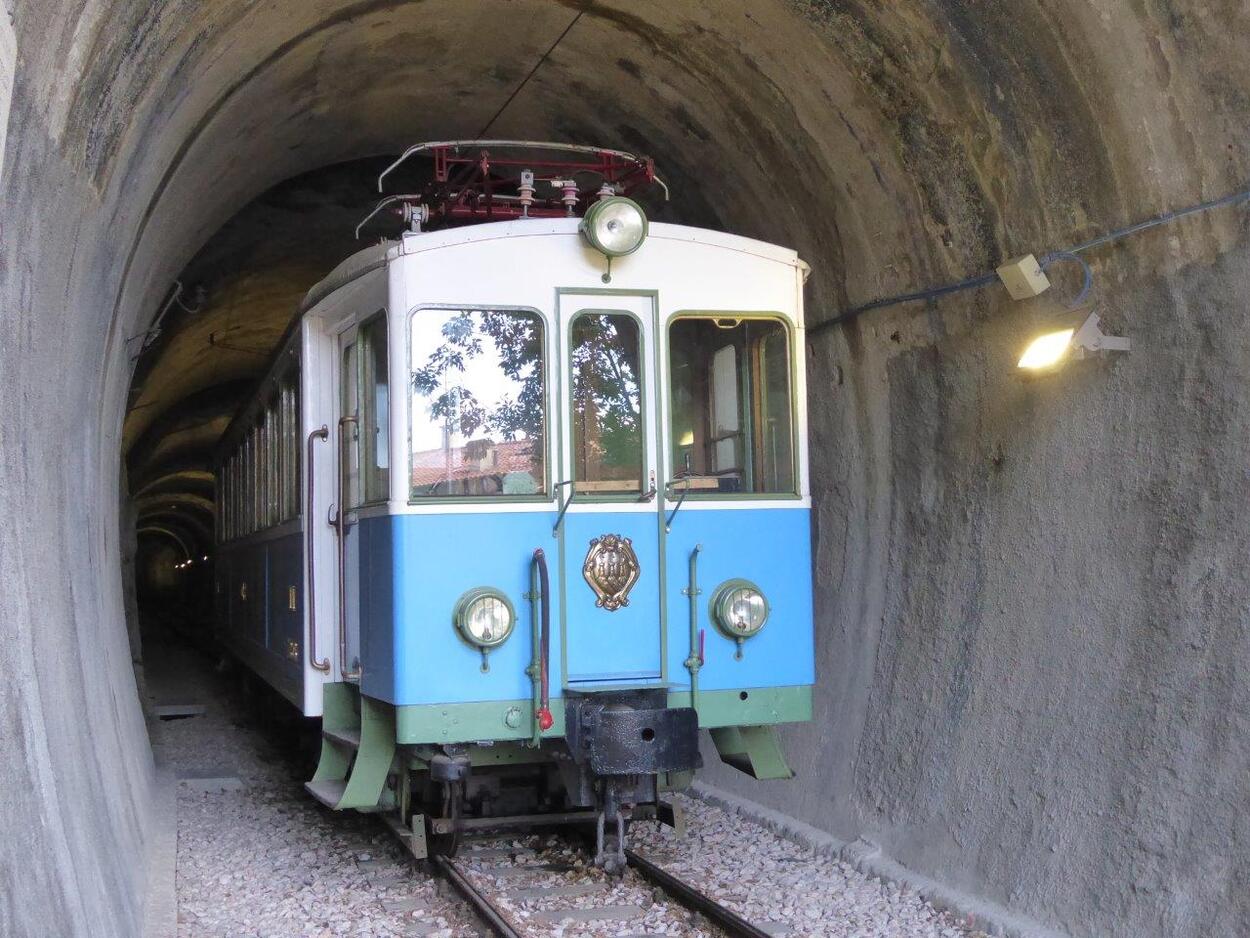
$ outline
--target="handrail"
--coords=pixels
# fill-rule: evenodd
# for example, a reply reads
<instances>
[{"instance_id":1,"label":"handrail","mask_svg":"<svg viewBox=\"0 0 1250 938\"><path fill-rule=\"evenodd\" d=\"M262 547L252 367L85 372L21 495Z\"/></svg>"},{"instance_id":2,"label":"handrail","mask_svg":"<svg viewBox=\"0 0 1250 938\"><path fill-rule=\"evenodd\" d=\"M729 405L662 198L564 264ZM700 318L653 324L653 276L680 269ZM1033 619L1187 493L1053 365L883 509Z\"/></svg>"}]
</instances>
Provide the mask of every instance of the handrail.
<instances>
[{"instance_id":1,"label":"handrail","mask_svg":"<svg viewBox=\"0 0 1250 938\"><path fill-rule=\"evenodd\" d=\"M540 604L540 615L539 619L540 629L536 652L537 661L538 693L534 716L537 725L534 735L534 742L537 743L541 732L550 729L554 722L549 705L550 618L550 592L549 575L545 554L541 547L534 550L532 580L536 572L538 583L536 595Z\"/></svg>"},{"instance_id":2,"label":"handrail","mask_svg":"<svg viewBox=\"0 0 1250 938\"><path fill-rule=\"evenodd\" d=\"M665 525L665 533L671 533L673 521L680 510L691 487L691 482L688 476L685 479L685 483L677 503L672 512L668 515ZM666 497L669 497L667 490L676 483L677 480L670 480L666 485Z\"/></svg>"},{"instance_id":3,"label":"handrail","mask_svg":"<svg viewBox=\"0 0 1250 938\"><path fill-rule=\"evenodd\" d=\"M344 425L359 423L356 415L343 415L338 422L339 431L338 478L339 509L334 520L338 542L338 593L340 618L339 627L339 650L340 678L351 679L359 678L361 673L360 669L350 670L347 663L347 610L346 585L346 565L347 497L345 473L346 465L345 451L342 438Z\"/></svg>"},{"instance_id":4,"label":"handrail","mask_svg":"<svg viewBox=\"0 0 1250 938\"><path fill-rule=\"evenodd\" d=\"M698 586L697 572L698 558L702 550L702 544L695 544L689 558L689 575L688 588L682 591L689 597L689 617L690 645L689 656L683 664L690 671L691 689L691 706L697 713L698 673L704 663L703 637L698 627L698 596L702 593Z\"/></svg>"},{"instance_id":5,"label":"handrail","mask_svg":"<svg viewBox=\"0 0 1250 938\"><path fill-rule=\"evenodd\" d=\"M563 503L552 529L552 537L558 537L560 528L566 513L572 503L576 493L576 487L570 489L569 498ZM553 488L553 497L559 494L559 491L562 487L574 485L573 479L554 483Z\"/></svg>"},{"instance_id":6,"label":"handrail","mask_svg":"<svg viewBox=\"0 0 1250 938\"><path fill-rule=\"evenodd\" d=\"M308 647L310 664L316 670L327 673L332 669L329 659L318 659L316 646L317 632L316 626L314 540L313 512L315 507L314 490L313 443L318 439L324 441L329 439L329 428L325 425L308 433L306 441L306 456L305 465L307 474L305 524L307 563L307 583L306 588L308 615Z\"/></svg>"},{"instance_id":7,"label":"handrail","mask_svg":"<svg viewBox=\"0 0 1250 938\"><path fill-rule=\"evenodd\" d=\"M541 707L541 605L545 600L541 592L537 562L535 557L531 562L530 590L526 597L530 601L531 615L531 662L525 673L531 679L532 689L532 731L529 745L537 749L541 743L541 732L538 722L538 713Z\"/></svg>"}]
</instances>

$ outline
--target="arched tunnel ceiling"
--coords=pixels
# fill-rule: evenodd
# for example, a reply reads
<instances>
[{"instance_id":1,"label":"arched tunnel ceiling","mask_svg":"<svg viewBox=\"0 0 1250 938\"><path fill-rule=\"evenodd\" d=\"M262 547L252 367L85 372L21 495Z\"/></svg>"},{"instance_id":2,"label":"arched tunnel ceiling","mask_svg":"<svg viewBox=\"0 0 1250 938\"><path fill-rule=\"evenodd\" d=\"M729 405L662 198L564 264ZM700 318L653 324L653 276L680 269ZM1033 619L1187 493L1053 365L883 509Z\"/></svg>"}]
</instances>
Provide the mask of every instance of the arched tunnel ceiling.
<instances>
[{"instance_id":1,"label":"arched tunnel ceiling","mask_svg":"<svg viewBox=\"0 0 1250 938\"><path fill-rule=\"evenodd\" d=\"M1185 132L1151 139L1145 153L1122 144L1133 133L1132 112L1104 98L1116 72L1132 63L1084 54L1082 28L1138 34L1160 25L1117 8L1049 14L1033 7L978 9L781 2L693 4L430 0L367 0L352 4L299 4L276 16L245 4L218 4L212 24L177 62L178 83L150 81L168 61L140 56L93 100L82 159L99 185L134 185L141 168L162 167L128 260L127 288L143 299L129 315L152 318L180 272L185 288L136 371L122 442L133 477L193 446L202 460L248 382L258 375L303 291L354 247L346 234L372 197L367 185L378 162L317 172L280 187L231 219L245 201L289 177L341 161L397 151L415 139L491 135L568 140L631 148L654 155L675 189L671 217L794 245L816 266L811 318L818 320L847 296L859 299L991 265L1008 248L1042 243L1053 228L1085 233L1093 219L1124 219L1126 201L1167 179L1138 179L1130 162L1192 145L1194 114L1173 113ZM1181 16L1148 41L1155 70L1170 72L1168 44L1191 44L1194 24ZM136 107L148 116L136 138L94 133L114 107ZM223 388L195 427L167 428L215 386ZM189 24L163 19L146 27L177 41ZM151 153L125 162L129 172L114 174L127 148ZM115 25L99 39L112 42L126 31ZM1007 215L1006 207L1026 204L1031 211Z\"/></svg>"}]
</instances>

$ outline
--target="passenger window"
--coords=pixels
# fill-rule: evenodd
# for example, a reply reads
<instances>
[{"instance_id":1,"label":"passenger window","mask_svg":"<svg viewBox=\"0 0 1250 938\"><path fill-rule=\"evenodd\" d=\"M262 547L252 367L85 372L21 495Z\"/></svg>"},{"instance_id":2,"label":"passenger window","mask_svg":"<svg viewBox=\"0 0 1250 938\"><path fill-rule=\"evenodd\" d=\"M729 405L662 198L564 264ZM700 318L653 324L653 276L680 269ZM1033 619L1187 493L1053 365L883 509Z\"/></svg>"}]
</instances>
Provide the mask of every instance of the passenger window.
<instances>
[{"instance_id":1,"label":"passenger window","mask_svg":"<svg viewBox=\"0 0 1250 938\"><path fill-rule=\"evenodd\" d=\"M343 461L342 479L345 491L342 496L345 505L349 508L358 506L361 500L360 493L359 430L358 346L355 341L343 347L341 369L341 415L358 418L341 424L340 440L341 450L340 457Z\"/></svg>"},{"instance_id":2,"label":"passenger window","mask_svg":"<svg viewBox=\"0 0 1250 938\"><path fill-rule=\"evenodd\" d=\"M686 486L691 495L754 493L791 494L795 491L790 350L787 328L779 320L692 316L677 319L670 328L670 368L672 387L671 429L672 471L678 493Z\"/></svg>"},{"instance_id":3,"label":"passenger window","mask_svg":"<svg viewBox=\"0 0 1250 938\"><path fill-rule=\"evenodd\" d=\"M546 498L546 383L543 322L537 313L522 310L420 309L410 319L410 360L414 365L410 378L410 489L412 500L433 497Z\"/></svg>"},{"instance_id":4,"label":"passenger window","mask_svg":"<svg viewBox=\"0 0 1250 938\"><path fill-rule=\"evenodd\" d=\"M365 500L371 502L389 499L389 397L387 347L388 334L385 314L375 318L362 327L364 407L361 441L361 453L365 468Z\"/></svg>"},{"instance_id":5,"label":"passenger window","mask_svg":"<svg viewBox=\"0 0 1250 938\"><path fill-rule=\"evenodd\" d=\"M644 462L640 331L636 319L624 313L582 313L573 320L571 328L571 369L574 491L590 495L638 494L642 489Z\"/></svg>"}]
</instances>

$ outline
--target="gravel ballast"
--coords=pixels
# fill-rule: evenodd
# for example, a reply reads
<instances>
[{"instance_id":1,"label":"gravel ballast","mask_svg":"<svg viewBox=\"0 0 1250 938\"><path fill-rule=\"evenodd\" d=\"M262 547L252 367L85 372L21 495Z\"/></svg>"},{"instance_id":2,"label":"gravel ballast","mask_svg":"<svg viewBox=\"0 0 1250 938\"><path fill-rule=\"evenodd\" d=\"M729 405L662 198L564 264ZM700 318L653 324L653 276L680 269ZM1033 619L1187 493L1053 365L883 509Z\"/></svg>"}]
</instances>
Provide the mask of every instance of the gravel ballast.
<instances>
[{"instance_id":1,"label":"gravel ballast","mask_svg":"<svg viewBox=\"0 0 1250 938\"><path fill-rule=\"evenodd\" d=\"M652 823L633 825L630 834L633 849L751 922L777 936L809 938L988 938L984 933L959 922L948 913L937 910L915 892L865 875L844 862L782 838L749 818L695 797L679 794L670 797L686 814L686 834L679 837L673 829Z\"/></svg>"},{"instance_id":2,"label":"gravel ballast","mask_svg":"<svg viewBox=\"0 0 1250 938\"><path fill-rule=\"evenodd\" d=\"M202 714L152 723L157 761L177 778L177 914L179 938L286 938L290 936L426 936L466 938L483 934L468 908L444 885L420 869L375 818L351 812L335 813L320 806L302 788L310 766L291 743L299 722L283 728L255 716L275 706L269 697L242 698L199 657L169 649L158 664L167 672L153 682L155 703L204 705ZM631 848L773 935L804 938L985 938L983 934L927 903L914 891L861 874L848 864L781 837L751 819L696 797L675 795L688 820L685 836L649 821L630 828ZM507 842L522 851L508 859L477 854L482 845L468 847L462 859L477 885L510 892L505 905L532 934L576 938L629 935L712 936L720 932L680 910L632 874L612 883L581 854L548 838L521 837ZM642 909L635 918L616 922L542 921L554 910L591 902ZM502 867L551 859L550 850L572 868L555 883L541 876L508 874ZM570 895L543 895L550 886L573 887ZM600 897L575 895L592 886Z\"/></svg>"},{"instance_id":3,"label":"gravel ballast","mask_svg":"<svg viewBox=\"0 0 1250 938\"><path fill-rule=\"evenodd\" d=\"M157 760L177 776L177 913L179 938L264 938L358 936L460 938L479 934L467 909L438 882L422 872L376 819L353 812L334 813L320 806L302 788L308 765L288 747L280 747L280 732L252 720L247 702L224 699L222 682L198 660L175 654L169 666L178 668L180 679L161 695L178 694L182 700L206 704L204 715L154 723L153 742Z\"/></svg>"}]
</instances>

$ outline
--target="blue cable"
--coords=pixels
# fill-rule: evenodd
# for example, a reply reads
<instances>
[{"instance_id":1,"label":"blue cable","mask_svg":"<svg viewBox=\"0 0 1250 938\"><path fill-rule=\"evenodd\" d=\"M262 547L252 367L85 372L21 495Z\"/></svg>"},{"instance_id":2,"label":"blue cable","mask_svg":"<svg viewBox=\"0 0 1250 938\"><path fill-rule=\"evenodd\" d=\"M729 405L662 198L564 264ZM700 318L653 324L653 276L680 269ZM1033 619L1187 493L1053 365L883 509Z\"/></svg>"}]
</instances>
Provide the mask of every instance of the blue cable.
<instances>
[{"instance_id":1,"label":"blue cable","mask_svg":"<svg viewBox=\"0 0 1250 938\"><path fill-rule=\"evenodd\" d=\"M1084 284L1079 294L1068 306L1075 307L1084 301L1092 287L1092 272L1087 262L1078 254L1154 227L1170 223L1183 217L1250 201L1250 188L1215 199L1165 213L1120 229L1115 230L1064 250L1054 251L1044 255L1040 262L1043 269L1060 260L1071 260L1081 264L1084 272ZM999 280L997 273L992 272L942 286L872 301L852 308L810 327L807 331L809 337L834 326L850 321L869 311L915 301L930 300L949 294L984 287Z\"/></svg>"},{"instance_id":2,"label":"blue cable","mask_svg":"<svg viewBox=\"0 0 1250 938\"><path fill-rule=\"evenodd\" d=\"M1056 262L1063 260L1073 261L1081 266L1083 270L1083 286L1077 296L1067 304L1069 309L1075 309L1082 304L1092 289L1093 279L1092 271L1088 263L1081 257L1072 251L1058 251L1044 256L1039 262L1041 269L1045 271Z\"/></svg>"}]
</instances>

